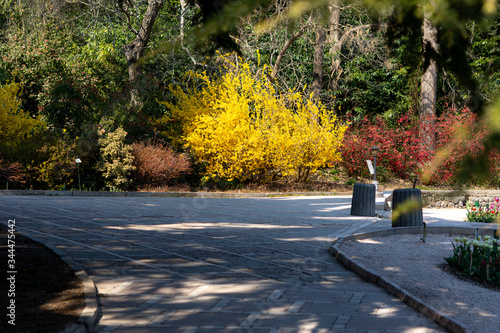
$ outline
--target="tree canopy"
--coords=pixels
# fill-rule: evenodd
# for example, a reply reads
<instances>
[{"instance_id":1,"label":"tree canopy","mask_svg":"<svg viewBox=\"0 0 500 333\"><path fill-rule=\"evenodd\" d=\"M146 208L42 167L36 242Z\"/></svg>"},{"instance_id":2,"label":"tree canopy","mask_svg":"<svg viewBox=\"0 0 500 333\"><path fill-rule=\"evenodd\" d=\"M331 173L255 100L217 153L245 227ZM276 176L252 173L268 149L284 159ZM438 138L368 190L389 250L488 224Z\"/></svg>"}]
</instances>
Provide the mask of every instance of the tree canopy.
<instances>
[{"instance_id":1,"label":"tree canopy","mask_svg":"<svg viewBox=\"0 0 500 333\"><path fill-rule=\"evenodd\" d=\"M220 55L234 51L259 79L266 79L276 96L299 94L305 102L311 97L332 119L361 124L366 119L382 118L391 126L397 126L402 115L417 118L422 105L425 73L433 67L431 90L434 117L439 117L451 108L460 110L466 107L480 116L484 114L493 119L498 112L499 74L499 3L495 0L438 0L434 1L414 0L393 1L389 0L267 0L251 1L177 0L173 1L151 0L22 0L1 0L0 5L0 86L4 89L16 84L18 109L31 120L43 125L44 138L31 143L36 158L25 164L25 171L42 164L52 150L42 147L55 145L61 156L86 154L96 184L106 184L99 170L100 153L99 132L112 133L123 128L125 144L153 140L174 144L182 140L184 120L176 116L176 86L192 93L200 88L200 75L222 80L228 72ZM492 147L500 146L494 126L488 144ZM290 102L285 108L292 115L299 113L300 107ZM16 159L2 147L0 158ZM434 29L430 38L425 37L425 26Z\"/></svg>"}]
</instances>

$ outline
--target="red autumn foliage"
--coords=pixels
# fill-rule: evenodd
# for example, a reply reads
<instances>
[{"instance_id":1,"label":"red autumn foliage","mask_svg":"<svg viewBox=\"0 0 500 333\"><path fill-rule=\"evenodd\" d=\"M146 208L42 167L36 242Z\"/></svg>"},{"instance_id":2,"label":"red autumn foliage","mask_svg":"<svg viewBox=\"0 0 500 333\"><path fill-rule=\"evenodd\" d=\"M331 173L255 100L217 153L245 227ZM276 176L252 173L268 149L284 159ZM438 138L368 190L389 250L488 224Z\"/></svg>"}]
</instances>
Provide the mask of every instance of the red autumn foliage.
<instances>
[{"instance_id":1,"label":"red autumn foliage","mask_svg":"<svg viewBox=\"0 0 500 333\"><path fill-rule=\"evenodd\" d=\"M160 186L165 185L174 179L178 178L184 174L191 171L191 163L188 157L182 154L177 154L169 147L156 142L142 142L132 144L133 149L132 153L134 157L133 165L136 167L133 174L134 182L140 187Z\"/></svg>"},{"instance_id":2,"label":"red autumn foliage","mask_svg":"<svg viewBox=\"0 0 500 333\"><path fill-rule=\"evenodd\" d=\"M22 166L19 162L11 163L12 164L6 163L0 158L0 181L10 182L15 184L21 186L25 185L29 178L28 174L24 170Z\"/></svg>"},{"instance_id":3,"label":"red autumn foliage","mask_svg":"<svg viewBox=\"0 0 500 333\"><path fill-rule=\"evenodd\" d=\"M429 184L442 185L450 185L456 183L467 156L477 157L484 152L483 140L488 134L487 126L476 119L476 115L466 108L459 110L448 107L442 115L434 119L434 125L430 128L423 122L415 117L404 115L399 117L394 124L390 124L380 116L371 121L366 118L350 126L345 135L342 149L342 161L339 166L346 170L350 177L369 177L368 170L365 160L372 159L370 147L379 146L381 150L377 160L378 170L388 172L393 176L405 179L412 173L422 177L422 170L432 167L432 176L427 180ZM489 151L488 155L492 169L492 174L488 182L495 182L499 171L500 155L495 151ZM424 137L424 133L434 133L434 142L435 150L431 152ZM442 156L437 165L436 153Z\"/></svg>"},{"instance_id":4,"label":"red autumn foliage","mask_svg":"<svg viewBox=\"0 0 500 333\"><path fill-rule=\"evenodd\" d=\"M423 143L420 137L420 129L417 123L408 116L401 116L396 120L397 126L391 126L381 117L377 117L374 121L370 121L366 118L349 128L344 137L344 145L342 148L342 161L340 165L344 168L351 177L368 177L368 171L365 160L372 159L370 147L377 146L381 148L380 152L377 158L378 167L385 169L394 175L401 178L407 178L410 174L419 172L419 167L424 163L430 159L430 153L427 149L423 149Z\"/></svg>"},{"instance_id":5,"label":"red autumn foliage","mask_svg":"<svg viewBox=\"0 0 500 333\"><path fill-rule=\"evenodd\" d=\"M430 184L452 184L456 182L460 171L463 166L467 156L478 157L484 150L483 142L488 134L487 125L477 119L476 115L467 108L458 111L453 108L449 108L436 120L435 130L437 139L436 142L436 151L442 150L446 151L445 158L437 165L433 169L433 175L430 180ZM491 158L494 158L494 152L491 152Z\"/></svg>"}]
</instances>

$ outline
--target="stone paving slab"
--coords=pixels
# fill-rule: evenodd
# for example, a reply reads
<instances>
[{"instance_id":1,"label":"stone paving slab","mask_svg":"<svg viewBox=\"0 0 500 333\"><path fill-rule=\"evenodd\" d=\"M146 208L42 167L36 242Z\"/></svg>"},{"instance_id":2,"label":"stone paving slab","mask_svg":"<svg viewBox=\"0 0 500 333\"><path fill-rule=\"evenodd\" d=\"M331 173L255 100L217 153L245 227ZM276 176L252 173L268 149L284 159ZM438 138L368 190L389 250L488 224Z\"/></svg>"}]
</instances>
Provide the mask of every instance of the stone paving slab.
<instances>
[{"instance_id":1,"label":"stone paving slab","mask_svg":"<svg viewBox=\"0 0 500 333\"><path fill-rule=\"evenodd\" d=\"M374 217L350 217L351 196L321 196L266 198L189 198L138 196L4 196L0 197L0 223L15 217L19 232L35 236L70 256L85 269L94 282L100 295L102 314L92 332L348 332L356 331L444 332L436 323L410 308L378 287L364 281L354 273L347 270L328 253L328 247L339 235L369 228L383 228L391 221Z\"/></svg>"}]
</instances>

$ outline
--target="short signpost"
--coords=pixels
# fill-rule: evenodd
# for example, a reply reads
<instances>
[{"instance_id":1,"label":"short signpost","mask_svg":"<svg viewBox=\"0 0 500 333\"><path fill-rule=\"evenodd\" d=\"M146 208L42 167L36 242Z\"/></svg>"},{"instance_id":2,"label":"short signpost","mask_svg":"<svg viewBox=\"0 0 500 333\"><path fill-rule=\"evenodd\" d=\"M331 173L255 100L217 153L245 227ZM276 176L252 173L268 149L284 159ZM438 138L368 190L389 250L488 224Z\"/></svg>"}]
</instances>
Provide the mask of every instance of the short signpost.
<instances>
[{"instance_id":1,"label":"short signpost","mask_svg":"<svg viewBox=\"0 0 500 333\"><path fill-rule=\"evenodd\" d=\"M375 146L371 148L372 157L374 157L373 164L371 160L366 160L367 165L369 169L370 174L374 176L372 184L364 184L358 183L354 185L352 201L351 208L351 215L362 216L375 216L376 204L376 196L383 196L381 192L377 191L379 190L378 183L376 176L376 167L377 157L380 150L379 146Z\"/></svg>"},{"instance_id":2,"label":"short signpost","mask_svg":"<svg viewBox=\"0 0 500 333\"><path fill-rule=\"evenodd\" d=\"M75 160L76 164L77 164L78 172L78 179L79 187L79 191L81 191L81 187L80 174L80 168L79 166L82 161L77 157Z\"/></svg>"},{"instance_id":3,"label":"short signpost","mask_svg":"<svg viewBox=\"0 0 500 333\"><path fill-rule=\"evenodd\" d=\"M372 183L373 184L376 186L376 191L378 192L379 189L378 184L376 172L377 162L377 157L379 153L380 149L378 146L373 146L371 149L372 155L374 158L374 166L372 167L373 171L373 173L371 169L370 170L371 173L374 177L374 179ZM370 164L369 167L370 168Z\"/></svg>"}]
</instances>

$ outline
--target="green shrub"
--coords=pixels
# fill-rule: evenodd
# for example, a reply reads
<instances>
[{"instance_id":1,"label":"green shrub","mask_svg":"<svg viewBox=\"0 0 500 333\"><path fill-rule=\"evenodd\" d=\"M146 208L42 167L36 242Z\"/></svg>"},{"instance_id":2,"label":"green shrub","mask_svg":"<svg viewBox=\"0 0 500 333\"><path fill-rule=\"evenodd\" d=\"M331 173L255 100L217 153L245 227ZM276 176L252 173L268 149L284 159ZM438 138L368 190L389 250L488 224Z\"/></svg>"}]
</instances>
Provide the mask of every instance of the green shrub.
<instances>
[{"instance_id":1,"label":"green shrub","mask_svg":"<svg viewBox=\"0 0 500 333\"><path fill-rule=\"evenodd\" d=\"M122 128L118 128L114 132L104 133L99 141L100 145L101 159L98 169L103 172L106 186L113 191L126 190L128 189L131 183L130 174L135 168L133 165L134 158L132 154L132 147L124 142L127 134Z\"/></svg>"},{"instance_id":2,"label":"green shrub","mask_svg":"<svg viewBox=\"0 0 500 333\"><path fill-rule=\"evenodd\" d=\"M57 138L52 142L48 141L39 151L38 153L45 156L44 161L36 167L39 181L47 185L49 189L58 190L66 189L66 186L72 184L75 180L75 176L76 164L74 160L74 154L75 144L66 142L63 138Z\"/></svg>"}]
</instances>

